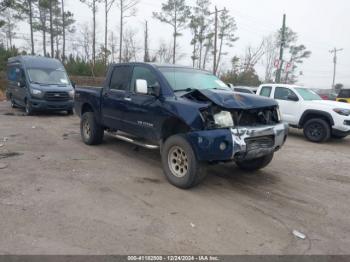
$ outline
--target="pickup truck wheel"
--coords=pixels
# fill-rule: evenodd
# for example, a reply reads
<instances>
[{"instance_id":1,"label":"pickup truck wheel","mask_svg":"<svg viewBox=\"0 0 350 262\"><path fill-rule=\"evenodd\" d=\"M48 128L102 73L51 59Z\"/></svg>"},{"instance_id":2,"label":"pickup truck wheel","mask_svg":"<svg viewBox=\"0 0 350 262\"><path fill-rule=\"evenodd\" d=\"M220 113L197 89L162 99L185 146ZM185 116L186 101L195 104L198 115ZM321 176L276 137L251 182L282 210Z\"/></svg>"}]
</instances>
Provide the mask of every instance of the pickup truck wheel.
<instances>
[{"instance_id":1,"label":"pickup truck wheel","mask_svg":"<svg viewBox=\"0 0 350 262\"><path fill-rule=\"evenodd\" d=\"M304 135L309 141L319 143L319 142L323 142L329 140L331 135L331 130L329 124L324 120L319 118L315 118L309 120L305 123L303 133L304 131Z\"/></svg>"},{"instance_id":2,"label":"pickup truck wheel","mask_svg":"<svg viewBox=\"0 0 350 262\"><path fill-rule=\"evenodd\" d=\"M192 147L186 139L181 135L176 135L167 139L163 145L161 152L163 169L166 176L169 182L175 186L183 189L187 189L195 186L199 184L204 178L206 174L203 170L203 164L198 161Z\"/></svg>"},{"instance_id":3,"label":"pickup truck wheel","mask_svg":"<svg viewBox=\"0 0 350 262\"><path fill-rule=\"evenodd\" d=\"M256 171L265 167L272 161L274 154L275 153L271 153L271 154L258 158L250 160L241 161L237 161L236 163L239 168L246 171Z\"/></svg>"},{"instance_id":4,"label":"pickup truck wheel","mask_svg":"<svg viewBox=\"0 0 350 262\"><path fill-rule=\"evenodd\" d=\"M85 144L90 145L96 145L102 143L104 132L103 128L98 124L95 118L94 113L90 112L87 112L82 115L80 126L82 138Z\"/></svg>"}]
</instances>

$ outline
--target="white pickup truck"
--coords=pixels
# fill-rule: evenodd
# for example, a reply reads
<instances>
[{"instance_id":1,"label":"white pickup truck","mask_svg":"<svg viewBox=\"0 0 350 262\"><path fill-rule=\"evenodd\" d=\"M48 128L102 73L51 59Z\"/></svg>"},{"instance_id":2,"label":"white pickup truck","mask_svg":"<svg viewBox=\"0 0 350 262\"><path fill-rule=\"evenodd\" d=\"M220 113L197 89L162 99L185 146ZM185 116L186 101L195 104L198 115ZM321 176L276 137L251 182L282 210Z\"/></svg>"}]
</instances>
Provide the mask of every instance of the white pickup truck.
<instances>
[{"instance_id":1,"label":"white pickup truck","mask_svg":"<svg viewBox=\"0 0 350 262\"><path fill-rule=\"evenodd\" d=\"M333 101L324 100L313 91L307 88L295 85L275 84L263 84L258 88L257 95L263 96L275 99L279 104L280 112L281 110L282 119L292 127L303 129L304 134L307 139L313 142L323 142L328 140L332 137L337 138L344 138L350 134L350 104Z\"/></svg>"}]
</instances>

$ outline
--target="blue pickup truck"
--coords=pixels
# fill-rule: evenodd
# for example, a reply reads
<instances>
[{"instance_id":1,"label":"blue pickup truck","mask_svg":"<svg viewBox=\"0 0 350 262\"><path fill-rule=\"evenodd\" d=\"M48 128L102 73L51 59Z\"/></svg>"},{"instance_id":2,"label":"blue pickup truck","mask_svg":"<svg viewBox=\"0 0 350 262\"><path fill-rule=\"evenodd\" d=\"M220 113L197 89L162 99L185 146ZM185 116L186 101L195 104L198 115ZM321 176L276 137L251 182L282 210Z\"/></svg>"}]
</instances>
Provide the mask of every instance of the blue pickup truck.
<instances>
[{"instance_id":1,"label":"blue pickup truck","mask_svg":"<svg viewBox=\"0 0 350 262\"><path fill-rule=\"evenodd\" d=\"M275 152L281 148L286 140L289 126L281 121L278 105L274 100L253 95L233 92L227 85L209 72L181 66L140 63L111 64L103 87L77 87L75 94L75 110L82 120L80 125L82 140L89 145L96 145L102 142L105 131L122 140L151 149L160 149L162 164L165 175L170 183L180 188L190 188L200 183L207 173L205 165L233 161L243 170L254 171L262 168L270 163Z\"/></svg>"}]
</instances>

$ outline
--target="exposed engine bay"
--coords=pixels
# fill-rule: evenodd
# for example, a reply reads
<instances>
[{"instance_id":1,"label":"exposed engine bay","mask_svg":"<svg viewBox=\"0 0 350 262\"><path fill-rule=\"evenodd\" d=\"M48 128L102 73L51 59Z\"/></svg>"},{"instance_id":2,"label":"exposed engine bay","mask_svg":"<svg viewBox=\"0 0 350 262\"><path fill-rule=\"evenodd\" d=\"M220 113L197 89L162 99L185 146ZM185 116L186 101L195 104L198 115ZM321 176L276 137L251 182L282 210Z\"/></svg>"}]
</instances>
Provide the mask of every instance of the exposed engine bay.
<instances>
[{"instance_id":1,"label":"exposed engine bay","mask_svg":"<svg viewBox=\"0 0 350 262\"><path fill-rule=\"evenodd\" d=\"M216 99L214 91L212 96L209 90L205 93L201 90L196 90L186 94L183 96L193 101L207 104L204 108L200 110L203 121L206 129L211 129L227 127L251 127L277 124L281 122L277 104L274 104L259 108L255 106L249 106L250 99L251 100L255 102L256 99L251 97L256 95L249 95L249 99L247 99L247 95L243 95L235 93L228 93L225 101Z\"/></svg>"}]
</instances>

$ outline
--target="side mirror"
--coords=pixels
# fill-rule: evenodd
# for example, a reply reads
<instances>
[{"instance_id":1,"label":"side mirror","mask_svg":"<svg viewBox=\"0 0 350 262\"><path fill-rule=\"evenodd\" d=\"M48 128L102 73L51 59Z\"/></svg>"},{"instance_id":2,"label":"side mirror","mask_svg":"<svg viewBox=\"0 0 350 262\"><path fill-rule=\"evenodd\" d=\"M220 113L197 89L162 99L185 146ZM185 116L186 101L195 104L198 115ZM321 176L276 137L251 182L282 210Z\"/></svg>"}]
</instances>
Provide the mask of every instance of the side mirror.
<instances>
[{"instance_id":1,"label":"side mirror","mask_svg":"<svg viewBox=\"0 0 350 262\"><path fill-rule=\"evenodd\" d=\"M141 94L148 94L148 85L146 80L141 79L137 79L136 82L136 87L135 89L136 93Z\"/></svg>"},{"instance_id":2,"label":"side mirror","mask_svg":"<svg viewBox=\"0 0 350 262\"><path fill-rule=\"evenodd\" d=\"M291 101L295 101L295 102L299 101L299 99L296 95L292 94L288 95L287 99Z\"/></svg>"}]
</instances>

